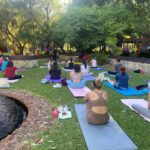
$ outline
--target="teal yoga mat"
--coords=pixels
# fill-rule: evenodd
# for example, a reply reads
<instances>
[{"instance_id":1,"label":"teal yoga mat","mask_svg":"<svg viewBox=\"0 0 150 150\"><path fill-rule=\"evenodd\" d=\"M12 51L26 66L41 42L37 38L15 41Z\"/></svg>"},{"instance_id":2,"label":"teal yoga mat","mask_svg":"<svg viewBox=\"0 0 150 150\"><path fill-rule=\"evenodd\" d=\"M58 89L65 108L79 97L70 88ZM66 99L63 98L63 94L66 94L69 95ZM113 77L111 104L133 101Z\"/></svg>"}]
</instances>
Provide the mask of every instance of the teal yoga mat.
<instances>
[{"instance_id":1,"label":"teal yoga mat","mask_svg":"<svg viewBox=\"0 0 150 150\"><path fill-rule=\"evenodd\" d=\"M112 116L110 119L108 123L104 125L92 125L87 122L86 115L86 108L85 104L75 104L75 108L78 119L82 130L83 135L85 139L86 145L87 143L88 150L137 150L137 147L131 140L124 132L117 123L117 122L112 119Z\"/></svg>"}]
</instances>

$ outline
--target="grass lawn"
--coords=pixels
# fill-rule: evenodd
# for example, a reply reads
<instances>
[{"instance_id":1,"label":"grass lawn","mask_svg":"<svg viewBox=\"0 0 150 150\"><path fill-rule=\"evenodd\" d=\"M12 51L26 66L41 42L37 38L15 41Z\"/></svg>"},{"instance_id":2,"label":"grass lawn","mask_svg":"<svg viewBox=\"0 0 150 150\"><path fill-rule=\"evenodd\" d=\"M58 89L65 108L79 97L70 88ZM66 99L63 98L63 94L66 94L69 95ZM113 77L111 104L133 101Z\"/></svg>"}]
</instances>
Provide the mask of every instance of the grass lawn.
<instances>
[{"instance_id":1,"label":"grass lawn","mask_svg":"<svg viewBox=\"0 0 150 150\"><path fill-rule=\"evenodd\" d=\"M11 89L24 90L30 91L34 94L42 96L47 99L47 100L52 107L56 107L62 104L67 104L73 115L72 119L64 120L59 120L51 127L50 127L48 131L36 134L44 140L41 144L34 146L30 149L41 150L48 150L52 149L63 150L87 150L86 144L79 125L74 108L74 103L84 103L82 99L75 99L66 87L56 89L51 86L54 84L40 84L40 80L47 74L47 69L40 69L38 66L37 68L29 69L28 71L24 72L25 78L21 79L19 82L15 83L11 86ZM145 120L120 102L120 98L127 98L104 86L103 87L109 94L109 112L118 123L121 127L126 133L133 141L137 145L140 150L150 150L150 123L146 122ZM133 76L130 79L130 86L134 87L140 84L143 84L145 79L146 80L150 79L150 75L135 74L135 73L129 72L129 74ZM128 98L143 98L147 99L147 95L143 96L129 97ZM62 76L67 78L69 73L62 71ZM88 88L92 88L92 82L90 80L87 84ZM94 74L97 75L100 71L94 71ZM109 67L105 69L110 69Z\"/></svg>"}]
</instances>

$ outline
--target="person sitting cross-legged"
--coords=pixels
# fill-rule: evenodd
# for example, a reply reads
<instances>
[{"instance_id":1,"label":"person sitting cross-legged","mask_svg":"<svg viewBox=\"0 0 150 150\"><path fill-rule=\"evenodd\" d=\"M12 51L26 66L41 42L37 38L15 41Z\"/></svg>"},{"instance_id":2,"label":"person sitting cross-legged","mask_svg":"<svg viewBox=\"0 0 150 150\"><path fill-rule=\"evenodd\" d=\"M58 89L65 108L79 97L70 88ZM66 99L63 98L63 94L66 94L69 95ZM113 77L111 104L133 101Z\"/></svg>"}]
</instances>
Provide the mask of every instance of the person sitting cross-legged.
<instances>
[{"instance_id":1,"label":"person sitting cross-legged","mask_svg":"<svg viewBox=\"0 0 150 150\"><path fill-rule=\"evenodd\" d=\"M115 76L115 80L114 87L120 89L127 89L128 88L128 84L129 76L126 72L126 71L125 67L120 67L120 73Z\"/></svg>"},{"instance_id":2,"label":"person sitting cross-legged","mask_svg":"<svg viewBox=\"0 0 150 150\"><path fill-rule=\"evenodd\" d=\"M94 90L86 94L86 96L84 98L85 104L86 102L87 115L87 119L90 124L93 124L98 125L107 123L109 119L108 108L108 96L107 91L106 93L103 89L102 91L102 82L100 80L97 80L93 81L93 86Z\"/></svg>"},{"instance_id":3,"label":"person sitting cross-legged","mask_svg":"<svg viewBox=\"0 0 150 150\"><path fill-rule=\"evenodd\" d=\"M50 79L52 79L56 80L61 78L61 70L59 68L57 64L57 62L54 62L49 72L50 76Z\"/></svg>"},{"instance_id":4,"label":"person sitting cross-legged","mask_svg":"<svg viewBox=\"0 0 150 150\"><path fill-rule=\"evenodd\" d=\"M91 75L93 74L89 72L89 67L86 62L87 61L83 61L81 67L81 71L83 74L83 76Z\"/></svg>"},{"instance_id":5,"label":"person sitting cross-legged","mask_svg":"<svg viewBox=\"0 0 150 150\"><path fill-rule=\"evenodd\" d=\"M120 69L121 66L122 68L122 64L119 62L122 60L118 59L117 58L116 63L114 66L114 71L108 71L108 74L115 75L119 73Z\"/></svg>"},{"instance_id":6,"label":"person sitting cross-legged","mask_svg":"<svg viewBox=\"0 0 150 150\"><path fill-rule=\"evenodd\" d=\"M90 61L90 64L91 68L97 68L97 61L95 57L91 59L93 60Z\"/></svg>"},{"instance_id":7,"label":"person sitting cross-legged","mask_svg":"<svg viewBox=\"0 0 150 150\"><path fill-rule=\"evenodd\" d=\"M8 77L8 80L14 80L19 79L23 77L23 75L17 75L17 69L14 65L12 61L9 61L5 70L4 75L7 79Z\"/></svg>"},{"instance_id":8,"label":"person sitting cross-legged","mask_svg":"<svg viewBox=\"0 0 150 150\"><path fill-rule=\"evenodd\" d=\"M70 72L70 80L67 80L67 83L69 87L76 89L84 88L85 84L86 84L86 80L82 80L83 74L81 71L80 65L76 64L74 66L74 70Z\"/></svg>"},{"instance_id":9,"label":"person sitting cross-legged","mask_svg":"<svg viewBox=\"0 0 150 150\"><path fill-rule=\"evenodd\" d=\"M73 59L71 57L70 59L67 63L67 66L63 68L68 69L73 69L74 67Z\"/></svg>"}]
</instances>

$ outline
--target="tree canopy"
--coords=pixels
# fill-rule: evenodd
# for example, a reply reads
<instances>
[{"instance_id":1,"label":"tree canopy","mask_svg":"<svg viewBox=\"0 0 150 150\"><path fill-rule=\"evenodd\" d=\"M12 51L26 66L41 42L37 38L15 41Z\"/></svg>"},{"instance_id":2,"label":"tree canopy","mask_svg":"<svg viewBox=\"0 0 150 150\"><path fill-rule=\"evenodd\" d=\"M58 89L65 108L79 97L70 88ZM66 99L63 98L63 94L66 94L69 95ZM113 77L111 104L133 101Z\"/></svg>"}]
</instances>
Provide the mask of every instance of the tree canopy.
<instances>
[{"instance_id":1,"label":"tree canopy","mask_svg":"<svg viewBox=\"0 0 150 150\"><path fill-rule=\"evenodd\" d=\"M0 42L5 44L9 47L15 47L15 51L19 51L22 53L25 48L33 49L33 50L37 47L43 48L47 45L52 45L58 47L62 50L65 43L71 44L69 46L84 50L97 48L98 47L102 49L109 45L112 49L115 47L118 40L122 41L124 35L129 35L134 38L138 37L141 38L143 45L147 46L149 45L150 21L150 16L149 12L150 6L150 1L148 0L92 0L72 0L72 3L68 6L62 5L61 1L57 0L0 0L0 33L1 37Z\"/></svg>"}]
</instances>

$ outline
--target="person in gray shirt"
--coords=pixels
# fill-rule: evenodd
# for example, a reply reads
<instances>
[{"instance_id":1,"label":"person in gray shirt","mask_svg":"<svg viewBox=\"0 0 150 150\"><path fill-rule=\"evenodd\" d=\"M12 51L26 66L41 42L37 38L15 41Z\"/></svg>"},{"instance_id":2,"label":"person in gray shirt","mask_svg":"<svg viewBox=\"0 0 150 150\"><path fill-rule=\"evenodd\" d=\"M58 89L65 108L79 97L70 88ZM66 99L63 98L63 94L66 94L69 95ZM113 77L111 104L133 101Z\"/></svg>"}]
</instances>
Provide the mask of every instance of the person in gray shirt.
<instances>
[{"instance_id":1,"label":"person in gray shirt","mask_svg":"<svg viewBox=\"0 0 150 150\"><path fill-rule=\"evenodd\" d=\"M111 75L115 75L119 73L120 71L120 67L122 67L122 64L120 62L121 60L120 59L116 59L116 64L114 66L114 71L108 71L107 73Z\"/></svg>"}]
</instances>

